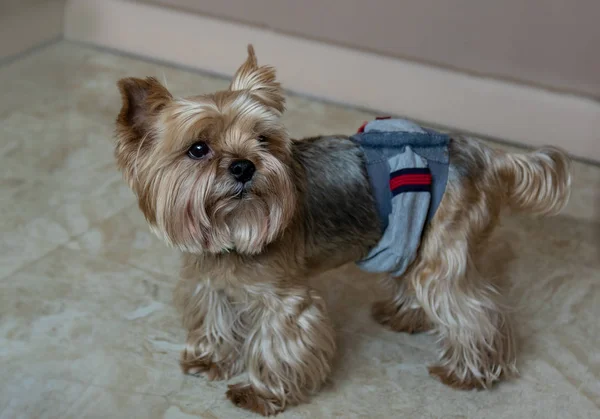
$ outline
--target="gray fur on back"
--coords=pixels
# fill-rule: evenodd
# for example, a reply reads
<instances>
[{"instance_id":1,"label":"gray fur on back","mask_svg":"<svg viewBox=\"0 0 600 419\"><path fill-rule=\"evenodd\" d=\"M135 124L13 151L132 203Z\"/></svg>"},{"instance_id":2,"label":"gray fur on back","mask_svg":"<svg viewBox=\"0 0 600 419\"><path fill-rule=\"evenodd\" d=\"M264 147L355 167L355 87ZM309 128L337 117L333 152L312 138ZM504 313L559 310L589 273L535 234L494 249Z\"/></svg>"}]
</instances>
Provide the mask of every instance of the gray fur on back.
<instances>
[{"instance_id":1,"label":"gray fur on back","mask_svg":"<svg viewBox=\"0 0 600 419\"><path fill-rule=\"evenodd\" d=\"M366 254L381 236L379 218L376 206L368 180L362 150L345 136L329 136L305 139L294 142L295 171L298 177L305 180L301 183L306 189L300 192L304 195L304 222L309 260L313 258L322 259L323 263L335 265L358 259ZM320 254L310 254L313 249Z\"/></svg>"}]
</instances>

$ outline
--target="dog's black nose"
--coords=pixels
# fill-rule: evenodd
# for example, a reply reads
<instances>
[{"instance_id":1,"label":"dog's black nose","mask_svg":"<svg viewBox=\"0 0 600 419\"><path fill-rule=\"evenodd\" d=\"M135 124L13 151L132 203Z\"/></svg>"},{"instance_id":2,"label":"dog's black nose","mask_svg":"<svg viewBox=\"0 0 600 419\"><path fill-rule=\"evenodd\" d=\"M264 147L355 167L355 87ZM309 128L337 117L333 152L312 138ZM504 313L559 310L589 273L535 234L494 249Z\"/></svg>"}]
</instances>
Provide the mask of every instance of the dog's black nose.
<instances>
[{"instance_id":1,"label":"dog's black nose","mask_svg":"<svg viewBox=\"0 0 600 419\"><path fill-rule=\"evenodd\" d=\"M229 168L230 172L236 180L240 181L245 183L252 179L256 169L254 164L248 160L245 159L241 160L237 160L232 163Z\"/></svg>"}]
</instances>

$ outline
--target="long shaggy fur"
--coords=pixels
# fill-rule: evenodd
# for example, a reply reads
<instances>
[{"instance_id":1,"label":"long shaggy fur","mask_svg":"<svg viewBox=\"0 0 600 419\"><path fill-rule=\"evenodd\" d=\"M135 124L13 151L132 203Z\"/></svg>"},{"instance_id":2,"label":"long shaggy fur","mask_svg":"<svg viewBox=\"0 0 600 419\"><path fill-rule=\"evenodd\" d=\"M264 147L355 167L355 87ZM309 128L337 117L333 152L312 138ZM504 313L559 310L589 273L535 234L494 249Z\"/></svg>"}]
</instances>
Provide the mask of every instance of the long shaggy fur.
<instances>
[{"instance_id":1,"label":"long shaggy fur","mask_svg":"<svg viewBox=\"0 0 600 419\"><path fill-rule=\"evenodd\" d=\"M228 90L205 96L175 98L155 79L123 79L119 83L123 104L117 120L115 156L125 178L137 195L139 205L152 230L168 244L183 250L183 270L174 296L189 337L179 363L186 374L206 374L209 379L226 379L247 370L249 380L230 386L227 396L236 405L264 415L277 414L292 405L305 401L327 381L335 351L334 333L323 298L306 284L309 276L364 257L382 235L360 148L343 136L320 137L291 141L279 119L284 110L284 98L272 67L259 66L251 46L247 61L239 68ZM513 154L494 150L476 141L455 137L450 144L450 169L447 189L438 211L424 233L418 255L402 278L387 278L388 298L373 305L374 319L395 330L412 333L433 330L439 338L440 359L429 371L447 385L462 389L487 388L500 379L517 375L514 336L499 290L486 276L479 257L504 208L533 214L555 214L567 203L570 189L569 160L562 151L550 147L528 154ZM231 164L241 159L252 162L256 169L251 180L243 184L230 173ZM187 151L198 142L206 146L206 155L191 159Z\"/></svg>"}]
</instances>

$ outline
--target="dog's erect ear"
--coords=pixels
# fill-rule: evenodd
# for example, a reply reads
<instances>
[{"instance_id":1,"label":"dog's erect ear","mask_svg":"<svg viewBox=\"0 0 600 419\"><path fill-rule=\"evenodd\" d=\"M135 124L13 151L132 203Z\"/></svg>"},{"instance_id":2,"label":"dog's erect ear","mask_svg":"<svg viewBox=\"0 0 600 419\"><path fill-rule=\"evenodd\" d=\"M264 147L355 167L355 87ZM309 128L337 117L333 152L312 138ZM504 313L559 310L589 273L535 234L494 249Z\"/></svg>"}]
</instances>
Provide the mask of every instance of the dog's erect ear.
<instances>
[{"instance_id":1,"label":"dog's erect ear","mask_svg":"<svg viewBox=\"0 0 600 419\"><path fill-rule=\"evenodd\" d=\"M172 96L168 91L156 78L149 77L145 79L133 78L126 78L119 80L118 85L122 99L122 107L117 118L117 126L121 129L126 129L139 138L143 137L147 132L153 117L159 113L162 108L172 100Z\"/></svg>"},{"instance_id":2,"label":"dog's erect ear","mask_svg":"<svg viewBox=\"0 0 600 419\"><path fill-rule=\"evenodd\" d=\"M248 45L248 57L246 61L237 71L234 76L229 90L236 91L244 90L248 91L266 105L273 108L281 113L285 110L285 101L281 85L275 80L275 68L268 66L259 66L257 62L256 56L252 45Z\"/></svg>"}]
</instances>

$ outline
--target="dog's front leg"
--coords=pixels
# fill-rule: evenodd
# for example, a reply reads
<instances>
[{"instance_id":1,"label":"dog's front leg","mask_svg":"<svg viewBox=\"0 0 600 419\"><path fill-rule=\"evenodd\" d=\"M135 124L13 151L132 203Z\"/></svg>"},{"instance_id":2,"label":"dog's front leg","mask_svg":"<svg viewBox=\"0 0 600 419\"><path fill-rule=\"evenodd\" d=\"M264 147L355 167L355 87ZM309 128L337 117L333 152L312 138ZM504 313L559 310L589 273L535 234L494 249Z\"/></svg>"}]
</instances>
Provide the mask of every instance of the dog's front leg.
<instances>
[{"instance_id":1,"label":"dog's front leg","mask_svg":"<svg viewBox=\"0 0 600 419\"><path fill-rule=\"evenodd\" d=\"M180 364L184 373L191 374L205 374L211 380L227 379L242 372L244 368L244 359L241 354L243 339L245 328L240 319L236 304L228 297L224 290L212 287L209 281L194 283L183 280L177 288L175 294L176 300L183 314L183 320L184 326L188 331L186 346L181 355Z\"/></svg>"},{"instance_id":2,"label":"dog's front leg","mask_svg":"<svg viewBox=\"0 0 600 419\"><path fill-rule=\"evenodd\" d=\"M230 386L227 396L237 406L268 416L281 412L288 406L306 401L309 395L318 391L329 375L335 348L334 332L323 299L314 290L301 286L291 286L287 288L276 288L258 287L248 291L252 302L244 316L249 322L249 332L244 347L244 354L250 382Z\"/></svg>"}]
</instances>

